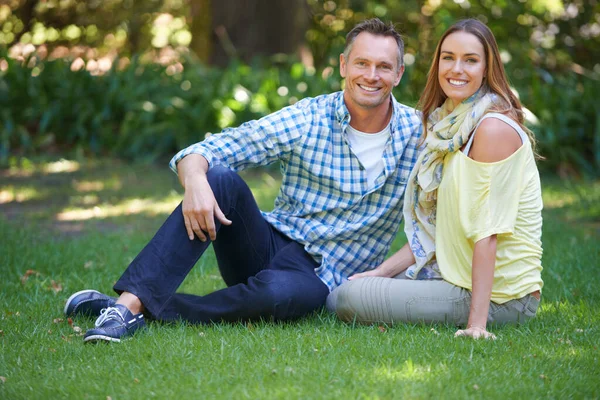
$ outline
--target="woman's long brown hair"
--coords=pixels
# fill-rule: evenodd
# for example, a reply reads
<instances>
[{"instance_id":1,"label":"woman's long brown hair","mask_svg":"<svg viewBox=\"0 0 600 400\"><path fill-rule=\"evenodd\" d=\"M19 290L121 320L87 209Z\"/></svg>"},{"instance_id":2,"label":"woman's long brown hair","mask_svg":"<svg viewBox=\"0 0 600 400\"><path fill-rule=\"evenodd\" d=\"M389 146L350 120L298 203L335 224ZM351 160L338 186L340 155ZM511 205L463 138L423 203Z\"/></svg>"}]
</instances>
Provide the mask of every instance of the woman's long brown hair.
<instances>
[{"instance_id":1,"label":"woman's long brown hair","mask_svg":"<svg viewBox=\"0 0 600 400\"><path fill-rule=\"evenodd\" d=\"M480 21L475 19L465 19L454 24L444 33L438 43L429 72L425 88L416 107L421 110L424 130L423 141L426 137L428 119L432 112L443 104L447 97L440 86L438 76L441 47L445 39L451 34L457 32L465 32L474 35L481 43L485 51L486 71L482 89L495 93L503 100L501 105L492 110L506 115L517 122L528 135L534 150L536 142L534 134L524 126L524 114L521 103L511 89L506 75L495 38L490 29Z\"/></svg>"}]
</instances>

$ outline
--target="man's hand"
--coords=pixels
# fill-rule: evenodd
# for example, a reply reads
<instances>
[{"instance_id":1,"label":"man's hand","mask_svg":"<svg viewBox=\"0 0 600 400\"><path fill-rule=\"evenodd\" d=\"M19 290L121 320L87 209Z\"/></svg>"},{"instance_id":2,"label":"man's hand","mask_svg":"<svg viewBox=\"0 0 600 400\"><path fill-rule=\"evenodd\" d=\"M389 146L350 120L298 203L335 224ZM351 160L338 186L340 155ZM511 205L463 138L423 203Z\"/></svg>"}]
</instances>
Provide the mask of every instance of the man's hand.
<instances>
[{"instance_id":1,"label":"man's hand","mask_svg":"<svg viewBox=\"0 0 600 400\"><path fill-rule=\"evenodd\" d=\"M216 234L215 219L226 225L233 223L225 217L218 204L215 198L206 176L208 169L208 162L200 155L193 154L185 157L178 163L178 173L180 181L185 190L182 207L184 220L189 239L194 240L194 232L202 242L207 240L206 233L212 241L216 239Z\"/></svg>"},{"instance_id":2,"label":"man's hand","mask_svg":"<svg viewBox=\"0 0 600 400\"><path fill-rule=\"evenodd\" d=\"M186 229L190 240L194 240L194 232L202 242L207 241L206 232L211 240L216 240L216 235L215 218L225 225L229 225L233 222L227 219L219 207L205 175L201 175L187 180L185 184L185 191L182 208Z\"/></svg>"},{"instance_id":3,"label":"man's hand","mask_svg":"<svg viewBox=\"0 0 600 400\"><path fill-rule=\"evenodd\" d=\"M455 333L455 337L462 337L460 336L470 337L474 339L479 339L479 338L495 340L496 336L492 333L487 331L485 327L474 326L468 328L464 330L459 330Z\"/></svg>"}]
</instances>

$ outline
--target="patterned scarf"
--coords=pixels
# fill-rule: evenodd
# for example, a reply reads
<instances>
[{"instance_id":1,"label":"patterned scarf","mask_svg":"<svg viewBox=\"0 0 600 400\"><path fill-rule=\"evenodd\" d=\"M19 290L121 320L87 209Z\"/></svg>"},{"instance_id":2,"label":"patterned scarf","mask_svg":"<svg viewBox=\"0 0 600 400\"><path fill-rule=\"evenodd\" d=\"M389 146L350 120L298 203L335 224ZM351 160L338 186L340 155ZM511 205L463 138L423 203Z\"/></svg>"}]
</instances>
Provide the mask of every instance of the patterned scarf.
<instances>
[{"instance_id":1,"label":"patterned scarf","mask_svg":"<svg viewBox=\"0 0 600 400\"><path fill-rule=\"evenodd\" d=\"M458 151L468 140L471 133L483 115L498 102L498 97L482 88L469 98L463 101L450 112L451 100L447 99L443 105L432 112L428 119L428 132L425 142L425 147L421 153L410 175L407 185L403 211L405 222L405 232L416 260L416 264L408 268L406 276L412 279L441 278L435 258L435 240L437 197L437 191L442 178L443 162L446 154Z\"/></svg>"}]
</instances>

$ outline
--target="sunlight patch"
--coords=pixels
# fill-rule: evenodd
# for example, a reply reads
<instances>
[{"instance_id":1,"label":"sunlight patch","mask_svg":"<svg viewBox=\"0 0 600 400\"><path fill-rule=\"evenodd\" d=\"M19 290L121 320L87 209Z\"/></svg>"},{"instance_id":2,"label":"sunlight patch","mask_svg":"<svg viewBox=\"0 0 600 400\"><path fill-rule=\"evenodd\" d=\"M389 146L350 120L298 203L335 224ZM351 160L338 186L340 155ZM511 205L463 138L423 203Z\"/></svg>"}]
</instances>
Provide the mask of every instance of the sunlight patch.
<instances>
[{"instance_id":1,"label":"sunlight patch","mask_svg":"<svg viewBox=\"0 0 600 400\"><path fill-rule=\"evenodd\" d=\"M170 196L162 201L137 199L132 199L126 200L118 204L110 205L103 205L87 208L64 211L56 215L56 221L80 221L94 219L100 219L145 213L153 215L160 214L169 214L180 203L180 196Z\"/></svg>"},{"instance_id":2,"label":"sunlight patch","mask_svg":"<svg viewBox=\"0 0 600 400\"><path fill-rule=\"evenodd\" d=\"M62 160L54 162L50 162L43 167L43 171L46 173L55 173L74 172L80 169L80 165L79 162L62 159Z\"/></svg>"},{"instance_id":3,"label":"sunlight patch","mask_svg":"<svg viewBox=\"0 0 600 400\"><path fill-rule=\"evenodd\" d=\"M400 380L421 381L426 380L431 373L431 368L428 364L427 366L415 365L411 359L407 359L400 368L389 365L380 367L381 368L376 369L376 376L380 377L386 380L393 380L391 381Z\"/></svg>"},{"instance_id":4,"label":"sunlight patch","mask_svg":"<svg viewBox=\"0 0 600 400\"><path fill-rule=\"evenodd\" d=\"M33 188L19 188L9 187L4 189L0 190L0 204L4 204L14 202L20 203L34 199L38 196L38 192Z\"/></svg>"}]
</instances>

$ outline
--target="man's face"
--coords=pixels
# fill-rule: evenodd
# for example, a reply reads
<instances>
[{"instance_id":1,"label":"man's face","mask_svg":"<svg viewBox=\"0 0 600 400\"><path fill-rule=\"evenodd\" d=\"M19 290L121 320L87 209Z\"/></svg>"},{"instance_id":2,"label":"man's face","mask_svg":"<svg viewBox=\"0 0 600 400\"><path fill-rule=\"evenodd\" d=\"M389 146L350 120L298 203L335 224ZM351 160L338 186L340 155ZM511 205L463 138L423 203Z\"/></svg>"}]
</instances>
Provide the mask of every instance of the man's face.
<instances>
[{"instance_id":1,"label":"man's face","mask_svg":"<svg viewBox=\"0 0 600 400\"><path fill-rule=\"evenodd\" d=\"M402 76L405 67L398 67L398 47L394 38L374 35L363 31L355 38L347 60L345 56L340 54L340 75L346 79L344 97L349 108L358 107L364 109L374 109L381 106L386 108L392 88L397 86Z\"/></svg>"}]
</instances>

